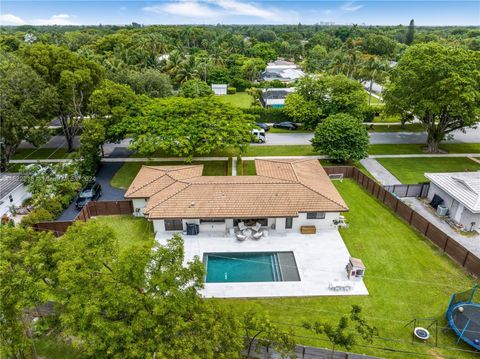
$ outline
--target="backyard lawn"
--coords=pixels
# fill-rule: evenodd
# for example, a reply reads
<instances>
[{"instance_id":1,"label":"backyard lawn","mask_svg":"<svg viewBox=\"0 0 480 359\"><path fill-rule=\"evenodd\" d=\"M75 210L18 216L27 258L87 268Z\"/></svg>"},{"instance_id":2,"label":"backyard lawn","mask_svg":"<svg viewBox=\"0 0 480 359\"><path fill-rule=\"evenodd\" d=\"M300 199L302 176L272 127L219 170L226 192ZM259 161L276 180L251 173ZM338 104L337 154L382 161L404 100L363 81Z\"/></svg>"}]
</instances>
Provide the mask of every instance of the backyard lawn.
<instances>
[{"instance_id":1,"label":"backyard lawn","mask_svg":"<svg viewBox=\"0 0 480 359\"><path fill-rule=\"evenodd\" d=\"M426 177L424 177L424 173L447 172L452 172L475 171L480 170L480 164L477 163L465 157L438 157L436 158L381 158L377 160L401 182L407 184L411 184L428 181Z\"/></svg>"},{"instance_id":2,"label":"backyard lawn","mask_svg":"<svg viewBox=\"0 0 480 359\"><path fill-rule=\"evenodd\" d=\"M152 161L150 162L128 162L123 164L122 166L113 177L110 183L114 187L125 189L129 186L135 177L142 166L143 165L161 166L162 165L183 165L187 163L181 162L156 162ZM229 173L229 171L226 172L227 166L227 161L217 161L203 162L199 161L197 162L192 162L192 164L203 164L204 166L203 175L208 176L221 176L225 175Z\"/></svg>"},{"instance_id":3,"label":"backyard lawn","mask_svg":"<svg viewBox=\"0 0 480 359\"><path fill-rule=\"evenodd\" d=\"M256 171L255 162L254 160L249 160L245 161L241 160L237 162L237 174L238 176L245 175L245 176L250 175L256 175Z\"/></svg>"},{"instance_id":4,"label":"backyard lawn","mask_svg":"<svg viewBox=\"0 0 480 359\"><path fill-rule=\"evenodd\" d=\"M217 96L219 97L217 98L222 102L230 104L236 107L243 108L249 108L251 107L252 97L248 94L245 92L237 92L237 93L230 95Z\"/></svg>"},{"instance_id":5,"label":"backyard lawn","mask_svg":"<svg viewBox=\"0 0 480 359\"><path fill-rule=\"evenodd\" d=\"M464 291L473 285L474 280L468 276L452 261L436 249L390 211L357 185L353 180L344 180L335 184L351 210L345 214L350 226L346 229L341 229L342 236L352 256L361 258L366 266L365 282L369 292L368 296L348 297L316 297L261 299L240 299L218 300L219 302L231 305L239 310L244 310L253 304L270 313L272 320L295 332L297 343L325 347L330 345L324 340L316 340L314 335L300 327L304 320L326 320L334 323L355 304L361 305L367 322L378 327L380 338L375 339L373 346L433 355L447 355L453 358L472 358L472 354L442 347L460 348L466 350L471 349L465 345L456 346L456 337L446 328L439 328L438 348L411 343L411 326L404 327L411 319L432 317L438 320L439 326L446 327L445 311L453 291ZM350 351L392 358L411 358L410 354L388 351L360 346L356 346ZM422 326L430 323L421 322Z\"/></svg>"}]
</instances>

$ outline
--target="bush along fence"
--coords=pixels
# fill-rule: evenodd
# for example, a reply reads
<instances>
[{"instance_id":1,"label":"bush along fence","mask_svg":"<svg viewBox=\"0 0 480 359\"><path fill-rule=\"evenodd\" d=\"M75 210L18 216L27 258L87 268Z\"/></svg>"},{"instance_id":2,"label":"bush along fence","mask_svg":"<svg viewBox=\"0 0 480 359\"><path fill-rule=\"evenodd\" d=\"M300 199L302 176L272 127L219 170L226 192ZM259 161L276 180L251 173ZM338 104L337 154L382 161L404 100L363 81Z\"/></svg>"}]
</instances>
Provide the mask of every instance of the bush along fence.
<instances>
[{"instance_id":1,"label":"bush along fence","mask_svg":"<svg viewBox=\"0 0 480 359\"><path fill-rule=\"evenodd\" d=\"M361 186L378 200L394 211L397 215L433 243L468 272L480 278L480 259L437 227L407 205L368 176L361 172L358 168L351 166L336 166L334 167L325 167L327 174L343 174L343 178L352 178Z\"/></svg>"},{"instance_id":2,"label":"bush along fence","mask_svg":"<svg viewBox=\"0 0 480 359\"><path fill-rule=\"evenodd\" d=\"M133 205L131 200L123 200L119 201L98 201L88 202L79 212L73 221L57 221L41 222L34 225L34 229L40 231L52 231L57 237L63 235L69 226L70 226L76 221L86 221L95 216L116 215L131 215L133 212Z\"/></svg>"}]
</instances>

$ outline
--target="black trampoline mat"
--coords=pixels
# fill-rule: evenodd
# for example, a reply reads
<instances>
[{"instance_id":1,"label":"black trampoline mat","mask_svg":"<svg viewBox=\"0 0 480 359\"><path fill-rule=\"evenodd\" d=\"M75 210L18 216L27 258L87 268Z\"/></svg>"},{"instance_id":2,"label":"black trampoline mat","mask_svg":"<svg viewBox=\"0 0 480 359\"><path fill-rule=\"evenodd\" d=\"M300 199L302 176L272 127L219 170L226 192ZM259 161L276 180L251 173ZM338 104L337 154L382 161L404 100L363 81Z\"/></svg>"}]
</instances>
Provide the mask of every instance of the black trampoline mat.
<instances>
[{"instance_id":1,"label":"black trampoline mat","mask_svg":"<svg viewBox=\"0 0 480 359\"><path fill-rule=\"evenodd\" d=\"M452 312L452 321L460 335L463 332L462 338L470 340L472 342L476 339L480 340L480 305L470 304L460 304L455 307ZM463 306L463 313L458 309Z\"/></svg>"}]
</instances>

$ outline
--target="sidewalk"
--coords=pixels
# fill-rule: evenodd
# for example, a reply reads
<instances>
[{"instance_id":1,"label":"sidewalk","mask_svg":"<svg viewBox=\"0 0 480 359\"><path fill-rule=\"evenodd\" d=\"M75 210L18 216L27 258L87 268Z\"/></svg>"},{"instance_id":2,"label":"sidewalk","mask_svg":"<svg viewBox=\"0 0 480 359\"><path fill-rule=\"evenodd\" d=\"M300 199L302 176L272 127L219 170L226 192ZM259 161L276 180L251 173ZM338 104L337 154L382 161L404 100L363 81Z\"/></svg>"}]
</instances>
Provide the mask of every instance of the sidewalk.
<instances>
[{"instance_id":1,"label":"sidewalk","mask_svg":"<svg viewBox=\"0 0 480 359\"><path fill-rule=\"evenodd\" d=\"M367 169L367 170L377 181L383 185L396 185L402 183L392 174L376 160L372 158L367 158L369 159L364 159L359 162Z\"/></svg>"},{"instance_id":2,"label":"sidewalk","mask_svg":"<svg viewBox=\"0 0 480 359\"><path fill-rule=\"evenodd\" d=\"M408 205L426 219L440 229L449 236L468 250L480 258L480 235L466 236L459 233L453 229L443 220L433 213L418 199L414 197L410 197L406 198L401 198L402 201Z\"/></svg>"}]
</instances>

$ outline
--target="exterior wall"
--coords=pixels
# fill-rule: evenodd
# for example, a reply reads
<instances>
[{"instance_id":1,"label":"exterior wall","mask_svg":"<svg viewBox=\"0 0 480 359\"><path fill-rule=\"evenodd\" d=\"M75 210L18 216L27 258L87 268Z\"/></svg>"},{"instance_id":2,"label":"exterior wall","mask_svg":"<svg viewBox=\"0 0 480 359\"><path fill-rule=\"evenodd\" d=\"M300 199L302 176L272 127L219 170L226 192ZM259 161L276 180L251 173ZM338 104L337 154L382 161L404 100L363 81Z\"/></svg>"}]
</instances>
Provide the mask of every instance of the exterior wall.
<instances>
[{"instance_id":1,"label":"exterior wall","mask_svg":"<svg viewBox=\"0 0 480 359\"><path fill-rule=\"evenodd\" d=\"M480 214L476 214L471 212L455 199L448 194L437 186L435 184L431 183L427 198L431 201L436 193L438 195L444 200L446 206L449 208L449 214L451 218L460 223L464 225L465 229L469 230L472 222L476 222L472 229L480 229Z\"/></svg>"},{"instance_id":2,"label":"exterior wall","mask_svg":"<svg viewBox=\"0 0 480 359\"><path fill-rule=\"evenodd\" d=\"M299 217L294 217L293 220L292 229L286 229L285 231L299 232L301 226L314 225L317 229L326 228L334 228L333 220L338 220L340 213L338 212L325 212L325 219L307 219L307 213L299 213Z\"/></svg>"},{"instance_id":3,"label":"exterior wall","mask_svg":"<svg viewBox=\"0 0 480 359\"><path fill-rule=\"evenodd\" d=\"M473 213L468 210L469 209L464 209L462 214L461 214L459 222L463 224L465 229L469 231L472 226L472 222L476 222L473 226L472 230L480 231L480 213Z\"/></svg>"},{"instance_id":4,"label":"exterior wall","mask_svg":"<svg viewBox=\"0 0 480 359\"><path fill-rule=\"evenodd\" d=\"M227 86L218 86L212 85L211 87L215 95L227 95Z\"/></svg>"},{"instance_id":5,"label":"exterior wall","mask_svg":"<svg viewBox=\"0 0 480 359\"><path fill-rule=\"evenodd\" d=\"M17 207L21 206L23 202L27 199L31 197L31 195L26 189L25 185L20 185L10 192L11 193L0 200L0 217L4 215L10 215L10 207L13 205ZM12 201L9 200L11 195Z\"/></svg>"},{"instance_id":6,"label":"exterior wall","mask_svg":"<svg viewBox=\"0 0 480 359\"><path fill-rule=\"evenodd\" d=\"M132 199L132 202L134 210L133 215L138 217L142 217L144 215L144 211L147 201L148 200L144 199L140 198L141 199Z\"/></svg>"}]
</instances>

